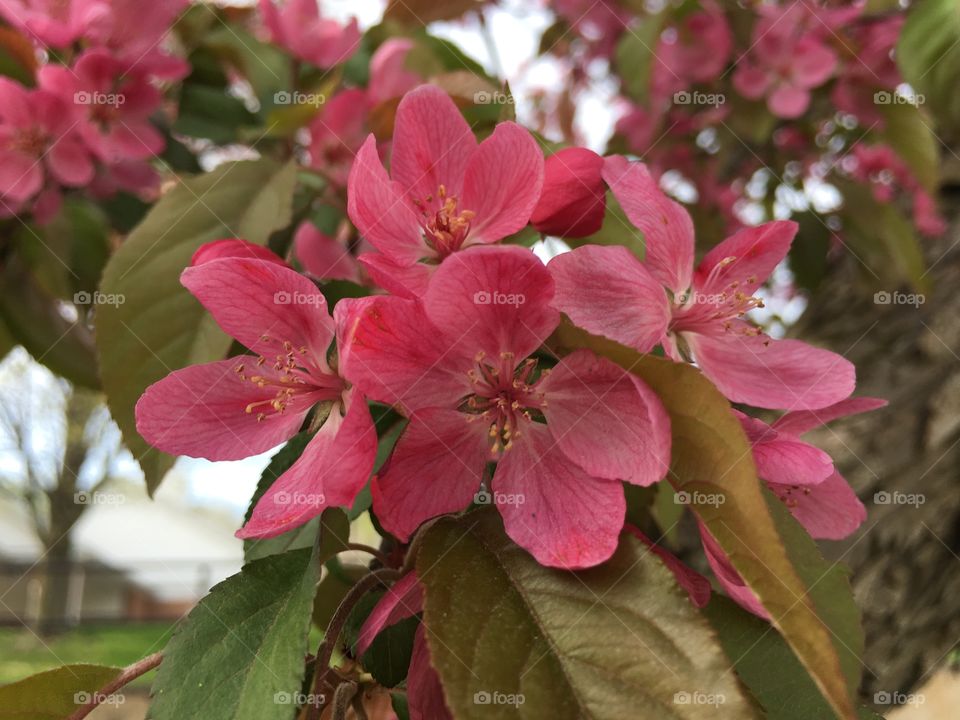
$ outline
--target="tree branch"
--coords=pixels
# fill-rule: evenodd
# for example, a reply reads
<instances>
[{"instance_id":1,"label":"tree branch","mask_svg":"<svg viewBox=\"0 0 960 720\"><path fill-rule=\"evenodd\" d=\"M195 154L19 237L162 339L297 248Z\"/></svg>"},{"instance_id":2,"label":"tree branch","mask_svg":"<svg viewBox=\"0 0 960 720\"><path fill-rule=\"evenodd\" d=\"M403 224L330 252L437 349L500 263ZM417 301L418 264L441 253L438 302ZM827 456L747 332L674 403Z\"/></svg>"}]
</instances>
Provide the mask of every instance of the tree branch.
<instances>
[{"instance_id":1,"label":"tree branch","mask_svg":"<svg viewBox=\"0 0 960 720\"><path fill-rule=\"evenodd\" d=\"M69 716L66 720L81 720L91 713L96 707L122 687L160 665L163 658L162 652L157 652L140 660L124 669L114 680L104 686L94 693L90 701Z\"/></svg>"}]
</instances>

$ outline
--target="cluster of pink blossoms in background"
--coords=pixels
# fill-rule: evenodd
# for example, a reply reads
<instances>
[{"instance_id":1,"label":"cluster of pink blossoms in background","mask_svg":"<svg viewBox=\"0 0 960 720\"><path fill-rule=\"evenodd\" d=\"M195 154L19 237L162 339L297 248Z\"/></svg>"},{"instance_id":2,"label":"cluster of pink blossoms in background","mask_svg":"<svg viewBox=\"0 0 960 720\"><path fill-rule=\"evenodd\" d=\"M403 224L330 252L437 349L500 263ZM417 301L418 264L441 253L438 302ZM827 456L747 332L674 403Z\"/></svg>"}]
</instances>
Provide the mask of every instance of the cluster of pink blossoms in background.
<instances>
[{"instance_id":1,"label":"cluster of pink blossoms in background","mask_svg":"<svg viewBox=\"0 0 960 720\"><path fill-rule=\"evenodd\" d=\"M130 0L70 0L53 4L36 0L7 0L0 4L0 15L34 42L46 62L36 72L36 87L28 88L8 78L0 79L0 215L8 216L29 210L41 222L50 219L59 207L63 188L87 188L94 196L110 196L118 190L141 193L154 188L159 178L149 161L164 149L165 139L149 121L164 99L158 83L178 80L187 74L189 65L164 51L161 40L189 0L158 0L146 4Z\"/></svg>"}]
</instances>

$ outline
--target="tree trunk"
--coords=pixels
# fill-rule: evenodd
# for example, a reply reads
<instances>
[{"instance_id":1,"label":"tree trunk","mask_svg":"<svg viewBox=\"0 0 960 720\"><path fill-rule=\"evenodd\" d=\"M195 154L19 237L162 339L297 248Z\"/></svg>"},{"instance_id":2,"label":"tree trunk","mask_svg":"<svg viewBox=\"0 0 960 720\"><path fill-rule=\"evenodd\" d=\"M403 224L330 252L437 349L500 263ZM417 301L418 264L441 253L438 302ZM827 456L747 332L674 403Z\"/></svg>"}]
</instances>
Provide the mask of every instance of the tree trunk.
<instances>
[{"instance_id":1,"label":"tree trunk","mask_svg":"<svg viewBox=\"0 0 960 720\"><path fill-rule=\"evenodd\" d=\"M960 486L960 292L960 188L942 191L943 208L950 222L950 231L938 241L923 240L931 288L920 305L877 303L856 258L845 256L819 289L795 334L839 352L857 365L859 395L886 397L890 407L818 431L813 439L836 459L838 467L868 506L868 520L853 538L824 547L828 555L852 567L852 585L863 616L866 639L863 694L869 699L878 690L907 692L929 678L960 638ZM885 291L917 292L909 288L889 288Z\"/></svg>"}]
</instances>

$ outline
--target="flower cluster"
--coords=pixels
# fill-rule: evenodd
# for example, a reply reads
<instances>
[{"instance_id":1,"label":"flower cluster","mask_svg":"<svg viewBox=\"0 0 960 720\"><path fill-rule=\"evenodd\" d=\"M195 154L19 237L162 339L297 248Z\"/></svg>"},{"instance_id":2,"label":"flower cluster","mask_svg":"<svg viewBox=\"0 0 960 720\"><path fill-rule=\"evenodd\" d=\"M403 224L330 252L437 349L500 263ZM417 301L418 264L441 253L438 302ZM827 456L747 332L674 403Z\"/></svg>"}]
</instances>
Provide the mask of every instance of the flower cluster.
<instances>
[{"instance_id":1,"label":"flower cluster","mask_svg":"<svg viewBox=\"0 0 960 720\"><path fill-rule=\"evenodd\" d=\"M236 238L203 245L182 275L182 283L250 354L177 370L148 389L137 404L138 431L153 445L167 452L227 461L261 453L305 429L313 434L300 458L263 494L239 536L267 538L300 526L329 507L350 505L370 479L373 512L383 529L405 545L429 519L490 501L499 510L506 534L544 565L569 569L592 567L611 558L625 529L652 544L626 522L625 483L648 487L668 477L671 460L671 421L658 395L636 375L587 348L557 357L548 341L566 315L576 326L644 353L660 352L677 363L694 363L732 403L787 412L771 425L737 410L762 479L814 536L836 538L850 534L864 519L863 508L825 453L800 438L802 433L834 418L879 407L880 401L853 398L854 367L842 357L796 340L774 340L749 321L749 312L763 303L755 294L789 250L797 226L787 220L739 230L694 264L694 224L684 208L664 193L646 165L616 155L605 158L579 147L545 157L528 130L504 121L480 144L450 98L435 86L421 86L405 94L398 107L387 172L373 134L362 141L347 181L349 217L369 247L353 267L328 254L354 281L369 278L375 294L338 300L331 315L321 288L273 252ZM645 242L642 262L624 246L582 245L545 262L510 238L529 225L571 238L587 235L602 223L608 188ZM359 653L378 631L422 609L422 591L413 572L391 588L360 633ZM420 626L407 685L420 717L444 717L445 707ZM368 402L389 406L406 418L406 427L372 480L378 441ZM704 526L704 550L719 579L733 597L758 614L764 612ZM705 580L654 545L697 605L710 593ZM295 248L302 259L318 249L300 231Z\"/></svg>"},{"instance_id":2,"label":"flower cluster","mask_svg":"<svg viewBox=\"0 0 960 720\"><path fill-rule=\"evenodd\" d=\"M39 221L49 220L60 206L62 188L87 188L92 195L103 198L121 190L143 194L156 186L159 178L149 162L164 148L165 140L150 119L161 107L163 97L158 83L181 79L190 69L183 60L164 51L163 40L172 23L187 4L187 0L159 0L146 5L130 0L70 0L54 4L33 0L14 0L0 4L0 15L27 38L43 62L38 68L34 59L26 65L32 81L29 87L8 77L0 78L3 108L0 112L0 161L5 169L0 180L0 215L9 216L30 210Z\"/></svg>"}]
</instances>

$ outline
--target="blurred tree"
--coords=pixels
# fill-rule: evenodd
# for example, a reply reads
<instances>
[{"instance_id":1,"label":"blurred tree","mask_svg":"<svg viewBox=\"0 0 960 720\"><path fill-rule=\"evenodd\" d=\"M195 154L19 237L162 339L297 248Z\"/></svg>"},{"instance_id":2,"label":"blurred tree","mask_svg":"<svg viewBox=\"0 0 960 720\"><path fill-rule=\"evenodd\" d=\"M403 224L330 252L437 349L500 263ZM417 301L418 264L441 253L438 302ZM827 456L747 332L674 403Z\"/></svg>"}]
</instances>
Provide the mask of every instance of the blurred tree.
<instances>
[{"instance_id":1,"label":"blurred tree","mask_svg":"<svg viewBox=\"0 0 960 720\"><path fill-rule=\"evenodd\" d=\"M23 504L43 549L40 565L43 579L38 631L43 634L57 633L68 625L68 597L74 550L71 533L83 513L96 499L105 482L110 478L122 449L120 434L97 393L72 386L39 365L22 349L14 349L0 365L0 391L4 398L0 411L0 490Z\"/></svg>"}]
</instances>

